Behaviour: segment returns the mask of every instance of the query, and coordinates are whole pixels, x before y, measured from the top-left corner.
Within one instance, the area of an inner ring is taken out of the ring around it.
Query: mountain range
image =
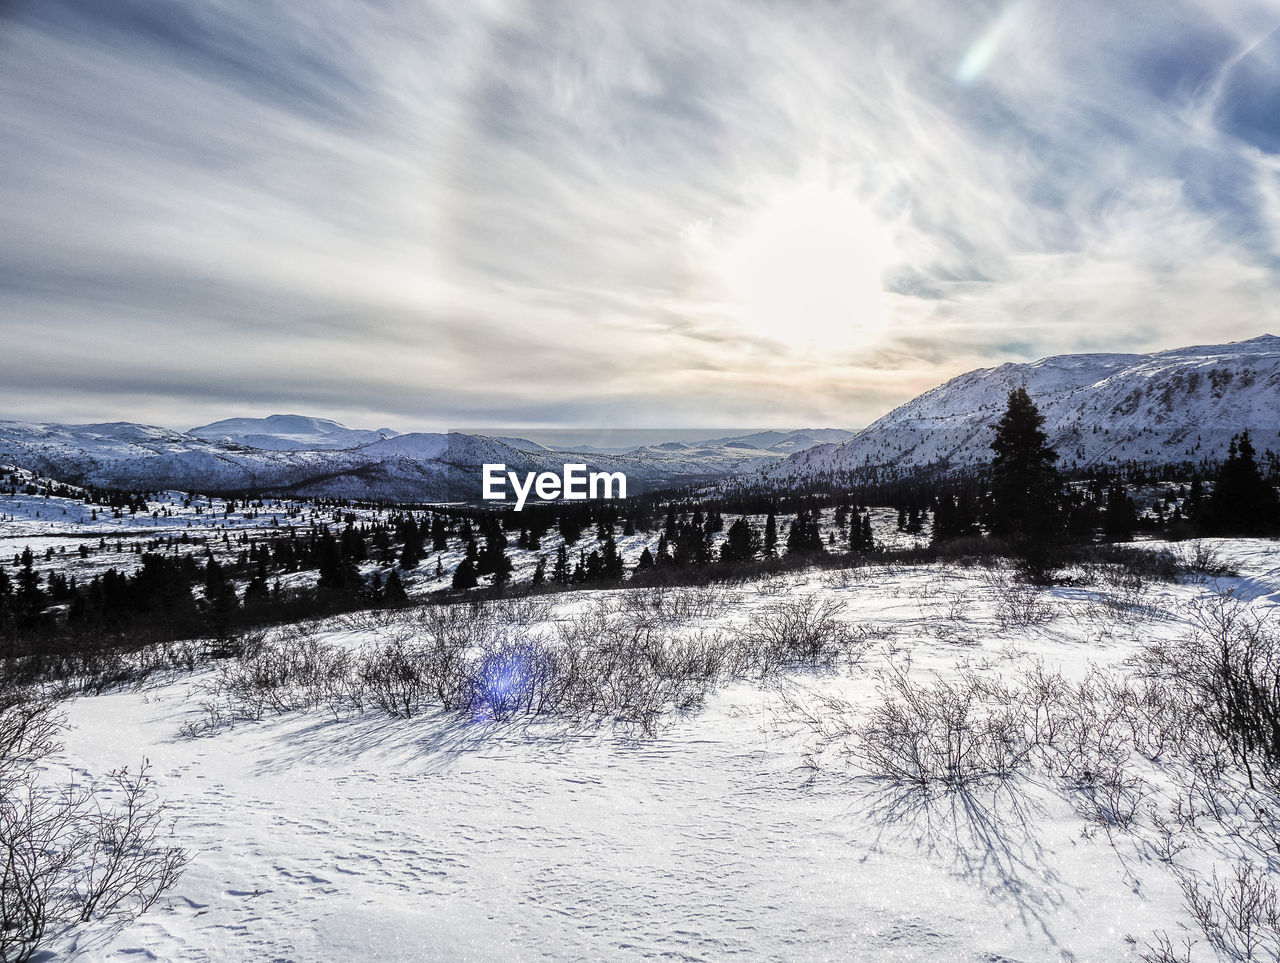
[[[483,463],[501,463],[512,471],[560,471],[566,462],[583,462],[590,470],[626,473],[631,494],[653,488],[701,483],[752,470],[831,436],[849,438],[853,432],[831,429],[760,432],[693,443],[673,442],[614,452],[556,450],[524,439],[457,433],[396,433],[390,430],[349,429],[333,421],[296,415],[274,415],[260,419],[229,419],[183,432],[159,427],[127,423],[76,425],[0,422],[0,465],[13,465],[78,485],[135,490],[175,490],[266,493],[407,501],[447,501],[479,498]]]
[[[897,408],[862,430],[810,429],[753,432],[694,442],[675,440],[628,449],[548,446],[522,438],[460,433],[398,433],[390,429],[352,429],[331,420],[294,415],[226,419],[183,432],[132,423],[77,425],[0,422],[0,465],[13,465],[76,484],[134,490],[179,490],[271,493],[410,501],[444,501],[478,498],[482,463],[504,463],[510,471],[560,471],[565,461],[581,461],[592,470],[627,473],[630,492],[727,480],[783,486],[873,473],[960,469],[990,460],[993,430],[1012,388],[1025,387],[1045,417],[1045,429],[1065,468],[1107,464],[1195,462],[1222,458],[1233,434],[1249,429],[1257,449],[1280,449],[1280,337],[1265,335],[1248,341],[1140,354],[1072,354],[969,371]]]
[[[962,468],[990,460],[994,428],[1012,389],[1024,386],[1045,419],[1044,429],[1066,468],[1134,462],[1169,464],[1222,458],[1234,434],[1249,429],[1256,449],[1280,449],[1280,337],[1265,335],[1251,340],[1220,345],[1186,347],[1149,354],[1073,354],[970,371],[901,405],[842,443],[813,446],[774,465],[758,467],[757,477],[774,483],[851,475],[870,471]]]

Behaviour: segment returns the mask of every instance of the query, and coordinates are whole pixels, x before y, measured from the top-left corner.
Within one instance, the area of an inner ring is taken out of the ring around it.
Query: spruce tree
[[[1207,528],[1212,534],[1227,535],[1254,535],[1269,534],[1275,529],[1277,520],[1277,497],[1275,489],[1262,474],[1249,434],[1247,430],[1231,439],[1228,456],[1219,468],[1212,493],[1207,500],[1204,513]]]
[[[1125,491],[1124,486],[1117,482],[1108,487],[1106,499],[1106,506],[1103,516],[1103,536],[1110,541],[1132,541],[1133,531],[1137,521],[1134,503]]]
[[[391,607],[400,607],[408,604],[408,598],[398,572],[393,568],[388,575],[382,594],[382,601],[384,605]]]
[[[570,584],[571,574],[566,546],[562,543],[558,548],[555,562],[553,570],[553,580],[559,584],[564,585]]]
[[[465,590],[475,587],[477,583],[477,578],[474,565],[469,558],[464,558],[454,571],[452,579],[452,589],[457,590]]]
[[[759,548],[759,539],[755,532],[745,518],[739,518],[730,526],[726,540],[721,547],[721,560],[728,563],[742,562],[753,560]]]
[[[1051,547],[1060,540],[1065,524],[1061,478],[1053,465],[1058,457],[1041,428],[1045,420],[1023,387],[1010,391],[1006,411],[997,425],[991,448],[996,453],[991,468],[991,487],[986,516],[987,528],[993,537],[1004,540],[1019,554],[1037,566],[1046,561]]]

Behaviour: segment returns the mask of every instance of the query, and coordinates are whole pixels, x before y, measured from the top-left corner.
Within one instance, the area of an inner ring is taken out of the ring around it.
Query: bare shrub
[[[621,593],[621,610],[669,624],[678,624],[721,617],[733,606],[741,602],[740,593],[713,586],[672,586],[659,585]]]
[[[21,697],[11,690],[0,710],[0,960],[28,960],[48,943],[76,925],[94,920],[130,921],[143,913],[177,880],[189,858],[181,848],[167,844],[163,831],[167,809],[152,796],[148,763],[131,775],[125,768],[109,774],[106,781],[85,789],[57,788],[39,782],[37,765],[57,750],[61,721],[50,699],[32,691]]]
[[[1193,917],[1219,958],[1232,961],[1280,960],[1280,900],[1268,872],[1243,861],[1237,863],[1228,877],[1220,878],[1215,867],[1209,880],[1202,882],[1185,874],[1181,879],[1185,901]]]
[[[1204,720],[1206,730],[1226,748],[1235,763],[1243,768],[1253,788],[1257,769],[1271,786],[1280,783],[1280,636],[1268,620],[1234,598],[1221,596],[1192,608],[1194,630],[1189,637],[1177,643],[1147,650],[1148,664],[1163,671],[1184,689],[1189,709]]]
[[[995,619],[1002,629],[1035,627],[1049,622],[1055,615],[1054,607],[1044,598],[1041,590],[1035,586],[1016,580],[1009,572],[994,572],[989,582],[996,593]]]
[[[1239,574],[1237,569],[1226,562],[1220,551],[1206,540],[1195,540],[1178,546],[1175,550],[1176,554],[1183,569],[1192,574],[1199,576],[1203,579],[1234,576]]]
[[[746,669],[767,676],[787,667],[830,667],[843,657],[855,662],[866,650],[867,640],[864,634],[853,631],[842,619],[845,603],[829,596],[798,596],[772,602],[755,613],[741,632],[741,641],[745,648],[743,655]]]
[[[973,676],[965,676],[955,683],[936,678],[931,684],[918,684],[896,667],[885,674],[879,688],[881,701],[871,709],[868,719],[854,730],[854,751],[873,773],[927,789],[938,785],[955,789],[983,779],[1010,777],[1028,762],[1031,745],[1026,737],[1018,709],[1003,690]]]
[[[317,638],[312,626],[293,626],[269,641],[261,640],[243,648],[237,658],[220,661],[211,678],[195,687],[205,696],[202,706],[206,717],[206,729],[240,720],[259,720],[265,715],[341,705],[345,693],[344,684],[350,677],[351,656],[346,650]]]

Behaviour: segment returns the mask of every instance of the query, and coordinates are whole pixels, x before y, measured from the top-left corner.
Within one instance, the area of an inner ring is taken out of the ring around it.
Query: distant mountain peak
[[[226,442],[267,450],[279,451],[302,450],[329,450],[355,448],[381,441],[400,434],[388,429],[351,429],[331,419],[293,414],[274,414],[261,418],[238,418],[226,419],[191,429],[187,434],[211,441]]]

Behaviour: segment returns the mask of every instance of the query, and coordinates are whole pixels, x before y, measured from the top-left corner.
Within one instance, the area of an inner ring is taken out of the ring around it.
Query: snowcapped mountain
[[[1248,428],[1258,449],[1280,449],[1280,338],[1267,334],[1248,341],[1212,346],[1195,346],[1148,354],[1079,354],[1050,357],[1033,363],[1011,363],[965,373],[893,410],[843,443],[815,446],[759,471],[763,477],[780,482],[879,468],[907,470],[933,465],[957,467],[990,461],[993,426],[1003,412],[1010,389],[1024,386],[1045,417],[1045,428],[1065,467],[1134,461],[1164,463],[1223,457],[1232,435]]]
[[[215,442],[228,443],[275,451],[345,449],[354,448],[396,436],[398,432],[386,428],[374,430],[350,429],[332,420],[295,415],[274,414],[264,418],[244,418],[228,419],[191,429],[186,433],[194,437]]]
[[[0,465],[13,465],[73,484],[120,489],[272,493],[406,501],[442,501],[479,498],[483,463],[504,463],[509,471],[561,471],[566,462],[584,462],[593,471],[625,472],[631,493],[653,488],[709,482],[781,459],[785,451],[725,443],[659,445],[619,454],[554,450],[523,440],[464,434],[358,432],[328,421],[297,416],[274,416],[264,419],[233,419],[183,433],[163,428],[126,423],[71,425],[0,422]],[[781,442],[802,438],[805,432],[779,432]],[[351,444],[358,436],[373,436],[372,440]]]

